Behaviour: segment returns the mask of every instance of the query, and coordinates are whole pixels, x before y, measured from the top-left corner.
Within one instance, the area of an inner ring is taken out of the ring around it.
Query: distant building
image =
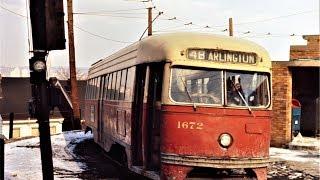
[[[10,73],[10,77],[29,77],[30,75],[30,73],[29,68],[23,67],[17,67],[13,69]]]
[[[0,115],[2,115],[3,121],[3,125],[1,129],[2,133],[8,138],[9,132],[9,115],[12,111],[14,114],[13,138],[29,136],[38,136],[38,125],[35,118],[30,117],[28,110],[28,103],[31,98],[31,86],[29,78],[24,78],[2,77],[1,82],[2,91],[3,97],[0,101]],[[60,103],[51,110],[50,119],[50,127],[51,133],[60,133],[68,123],[72,114],[72,110],[64,98],[63,94],[58,92],[54,99],[55,103]],[[78,89],[80,102],[80,106],[81,110],[84,110],[84,100],[86,81],[78,81]],[[67,91],[69,90],[67,81],[59,81],[62,85]]]
[[[20,67],[0,67],[0,73],[2,76],[3,77],[29,77],[30,75],[30,71],[28,66],[22,66]],[[65,80],[69,79],[69,68],[67,67],[50,67],[48,66],[49,69],[47,71],[47,77],[56,77],[60,80]],[[77,79],[80,80],[85,80],[87,79],[88,69],[90,68],[84,67],[77,67]]]
[[[307,45],[294,45],[290,47],[290,61],[272,61],[273,85],[273,114],[271,136],[271,145],[276,146],[286,146],[292,140],[293,136],[292,127],[295,122],[292,122],[292,99],[297,99],[301,104],[301,114],[300,131],[303,136],[319,136],[320,117],[319,110],[319,88],[320,66],[320,35],[304,35],[303,38],[307,41]]]

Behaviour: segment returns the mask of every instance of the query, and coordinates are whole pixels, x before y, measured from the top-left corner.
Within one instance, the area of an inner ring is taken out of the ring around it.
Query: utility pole
[[[71,93],[71,98],[73,110],[73,117],[72,119],[73,129],[81,129],[80,120],[80,112],[79,99],[77,83],[76,74],[75,55],[74,39],[73,20],[73,0],[67,0],[68,21],[68,30],[69,50],[69,63],[70,73]]]
[[[233,36],[233,19],[231,18],[229,18],[229,36]]]
[[[147,8],[148,10],[148,36],[152,36],[152,7]]]

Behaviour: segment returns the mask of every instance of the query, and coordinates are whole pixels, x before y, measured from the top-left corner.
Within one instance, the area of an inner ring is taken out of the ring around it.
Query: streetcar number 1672
[[[188,129],[196,129],[200,130],[203,129],[203,123],[199,122],[192,122],[182,121],[178,121],[177,124],[177,128]]]

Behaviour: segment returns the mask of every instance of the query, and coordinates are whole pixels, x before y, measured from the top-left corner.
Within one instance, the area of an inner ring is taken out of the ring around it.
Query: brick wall
[[[320,60],[320,35],[304,35],[303,37],[306,41],[307,39],[307,45],[296,45],[290,46],[290,60],[305,59],[311,59]]]
[[[273,75],[272,79],[273,89],[273,116],[271,124],[271,146],[277,146],[279,147],[284,146],[291,141],[291,110],[292,88],[292,76],[290,71],[288,67],[284,64],[280,62],[272,62],[272,71]]]

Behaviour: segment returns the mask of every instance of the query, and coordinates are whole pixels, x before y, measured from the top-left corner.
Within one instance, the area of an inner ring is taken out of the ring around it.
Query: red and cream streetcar
[[[268,54],[265,49],[252,42],[232,37],[193,33],[173,33],[148,37],[121,50],[112,55],[93,64],[90,69],[86,92],[85,111],[85,124],[92,129],[94,136],[94,141],[107,151],[117,152],[119,159],[127,165],[129,169],[153,179],[184,179],[197,176],[210,175],[217,177],[231,176],[235,171],[242,170],[242,176],[252,176],[258,179],[266,179],[269,154],[271,102],[271,64]]]

